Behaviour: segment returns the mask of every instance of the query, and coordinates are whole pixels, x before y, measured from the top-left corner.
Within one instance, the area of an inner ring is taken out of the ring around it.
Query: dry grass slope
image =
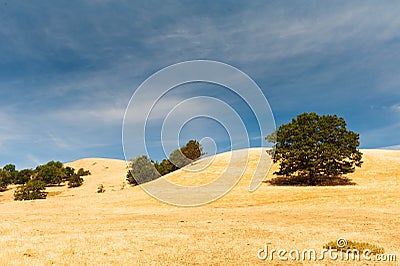
[[[263,184],[256,192],[248,193],[248,187],[260,154],[260,149],[251,149],[247,168],[241,180],[235,188],[223,198],[210,204],[193,208],[182,208],[164,204],[150,197],[138,187],[120,188],[125,180],[126,166],[124,161],[98,158],[84,159],[69,163],[72,167],[89,169],[93,175],[85,177],[84,185],[78,188],[54,187],[47,190],[54,193],[45,200],[18,202],[12,200],[13,188],[0,194],[0,265],[155,265],[198,264],[215,265],[219,264],[250,265],[268,263],[257,259],[257,250],[267,244],[271,248],[299,249],[310,248],[321,249],[328,241],[342,237],[352,240],[373,243],[385,248],[385,253],[394,253],[400,261],[398,233],[400,229],[400,151],[364,150],[364,166],[349,176],[359,185],[342,187],[276,187]],[[180,170],[165,177],[178,184],[193,185],[203,184],[214,180],[225,168],[229,160],[230,154],[222,154],[215,157],[213,162],[205,171],[196,173]],[[107,190],[104,194],[96,194],[96,188],[101,182]],[[325,265],[341,263],[326,260],[318,263]],[[206,162],[201,162],[187,168],[195,168]],[[308,264],[288,261],[290,265]],[[276,259],[269,264],[283,264]],[[267,179],[272,177],[270,172]],[[365,261],[358,264],[364,265]]]

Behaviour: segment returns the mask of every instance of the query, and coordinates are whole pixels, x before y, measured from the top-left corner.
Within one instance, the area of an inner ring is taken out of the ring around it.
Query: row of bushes
[[[61,162],[50,161],[47,164],[38,166],[34,169],[25,169],[18,171],[14,164],[9,164],[0,169],[0,191],[5,191],[9,185],[21,185],[16,190],[14,194],[15,200],[22,200],[41,199],[46,198],[47,194],[45,191],[45,187],[52,186],[58,186],[62,184],[67,184],[69,188],[81,186],[84,180],[83,180],[82,176],[90,175],[90,172],[81,168],[77,171],[73,168],[64,166]]]
[[[199,158],[205,154],[202,149],[201,145],[198,141],[194,140],[190,140],[184,147],[174,150],[170,155],[168,159],[164,159],[160,162],[151,160],[148,156],[144,155],[137,156],[136,158],[130,160],[130,166],[126,176],[127,180],[130,184],[136,185],[151,181],[181,168],[191,163]]]

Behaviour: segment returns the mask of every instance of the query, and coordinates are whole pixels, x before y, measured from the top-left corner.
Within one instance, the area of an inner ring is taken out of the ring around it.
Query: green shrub
[[[74,173],[69,179],[68,183],[68,187],[70,188],[77,187],[81,186],[84,180],[79,175]]]
[[[366,242],[347,241],[347,245],[343,247],[338,246],[338,245],[337,241],[331,241],[326,244],[323,248],[328,249],[335,249],[339,251],[345,252],[348,250],[354,250],[354,249],[358,250],[361,254],[367,249],[372,252],[370,253],[373,254],[384,254],[384,248],[381,247],[377,245]]]
[[[130,184],[135,186],[139,184],[137,183],[136,179],[133,176],[131,170],[128,170],[126,177],[126,179],[128,182]]]
[[[127,176],[127,180],[130,184],[134,184],[135,185],[145,183],[158,178],[160,175],[154,166],[151,160],[145,155],[141,155],[143,156],[138,156],[134,159],[131,162],[131,169],[128,171]]]
[[[182,150],[182,147],[181,149],[177,149],[172,152],[171,153],[169,159],[169,160],[175,167],[177,169],[181,168],[191,163],[192,161],[192,160],[186,157]]]
[[[9,184],[15,183],[14,182],[14,180],[16,176],[18,173],[14,164],[8,164],[3,167],[3,171],[4,171],[8,174],[7,177],[8,175],[8,180],[7,180]]]
[[[20,171],[15,175],[13,182],[15,184],[24,184],[28,182],[30,180],[34,173],[34,170],[30,169],[24,169]]]
[[[198,141],[194,140],[190,140],[185,146],[179,149],[174,150],[170,155],[169,160],[175,167],[173,171],[177,169],[177,168],[181,168],[189,164],[198,159],[205,154],[202,149],[202,146]]]
[[[68,181],[75,173],[75,169],[71,167],[68,166],[64,168],[65,178],[64,178],[65,180],[63,181]]]
[[[80,176],[84,176],[91,175],[90,171],[88,170],[85,171],[83,168],[81,168],[77,171],[77,175]]]
[[[67,177],[65,169],[62,163],[58,161],[57,162],[53,161],[51,161],[44,165],[42,165],[37,167],[35,171],[35,178],[39,180],[40,180],[46,184],[46,186],[56,185],[60,185]]]
[[[48,193],[44,191],[45,189],[46,184],[42,181],[35,179],[28,181],[25,185],[21,186],[15,190],[14,195],[14,200],[21,200],[19,201],[26,200],[45,199]]]
[[[161,163],[156,162],[154,165],[157,170],[162,176],[174,171],[178,169],[169,159],[163,159],[161,162]]]
[[[68,167],[64,168],[66,169],[68,183],[68,187],[70,188],[74,187],[78,187],[82,185],[84,180],[81,176],[86,176],[91,174],[89,170],[86,170],[86,171],[82,168],[80,168],[75,174],[75,170],[72,168]]]
[[[97,188],[97,193],[104,193],[106,191],[103,184],[99,184]]]
[[[203,151],[202,145],[196,140],[189,140],[185,146],[181,148],[183,154],[189,159],[193,161],[196,160],[205,154]]]
[[[0,169],[0,191],[5,191],[7,189],[8,185],[12,183],[11,179],[11,175],[6,171],[2,169]]]

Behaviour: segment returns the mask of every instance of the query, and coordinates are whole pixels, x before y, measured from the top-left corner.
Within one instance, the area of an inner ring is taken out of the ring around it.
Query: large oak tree
[[[362,153],[356,148],[360,145],[359,138],[359,134],[346,129],[346,123],[344,119],[334,115],[319,115],[313,112],[300,114],[289,123],[280,126],[277,131],[266,137],[269,142],[276,142],[274,157],[274,162],[280,162],[280,169],[275,174],[286,177],[301,178],[306,185],[318,185],[318,183],[326,179],[340,177],[345,174],[354,172],[355,167],[360,167],[362,163]]]

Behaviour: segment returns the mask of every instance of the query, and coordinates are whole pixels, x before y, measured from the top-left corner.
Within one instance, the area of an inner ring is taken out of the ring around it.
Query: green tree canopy
[[[64,168],[65,179],[68,180],[75,174],[75,169],[71,167],[68,166]]]
[[[42,181],[47,185],[59,185],[64,181],[67,176],[64,168],[62,163],[58,161],[57,162],[53,161],[51,161],[44,165],[38,166],[35,171],[35,178]]]
[[[156,162],[154,165],[157,170],[162,176],[174,171],[178,169],[169,159],[163,159],[161,162],[161,163]]]
[[[83,179],[79,174],[74,173],[74,174],[71,175],[68,180],[68,187],[70,188],[77,187],[81,186],[84,180]]]
[[[178,168],[181,168],[189,164],[198,159],[205,154],[203,151],[201,144],[198,141],[194,140],[189,140],[185,146],[179,149],[174,150],[170,155],[169,160],[171,162]]]
[[[24,169],[20,171],[15,175],[13,183],[16,184],[24,184],[28,182],[30,180],[34,173],[34,170],[30,169]]]
[[[191,163],[193,161],[187,157],[183,154],[182,149],[177,149],[170,153],[169,160],[175,167],[177,169],[181,168]]]
[[[182,152],[185,156],[187,158],[193,161],[199,158],[204,155],[202,147],[200,143],[196,140],[189,140],[187,144],[183,147],[181,148]]]
[[[158,178],[160,175],[154,166],[151,160],[145,155],[141,155],[134,158],[136,159],[131,160],[129,172],[131,172],[127,174],[127,181],[131,184],[140,184],[145,183]]]
[[[45,199],[47,196],[47,192],[45,192],[45,188],[46,184],[42,181],[35,179],[28,181],[25,185],[21,186],[15,190],[14,195],[14,199],[22,201],[23,200],[24,200]]]
[[[3,172],[0,176],[1,180],[0,181],[0,188],[3,184],[3,188],[6,189],[7,185],[14,183],[15,183],[14,181],[18,173],[14,164],[8,164],[3,167]]]
[[[288,177],[295,177],[299,176],[304,177],[308,185],[317,185],[319,181],[327,178],[336,177],[349,173],[354,172],[356,166],[360,167],[362,163],[362,153],[356,148],[360,145],[359,138],[359,134],[346,129],[346,124],[345,120],[334,115],[325,115],[321,116],[313,112],[300,114],[289,123],[280,126],[277,131],[266,137],[268,139],[276,142],[274,162],[280,162],[280,168],[275,174]]]
[[[8,172],[9,173],[13,173],[17,172],[16,169],[15,165],[13,164],[8,164],[4,166],[3,169],[4,170]]]
[[[7,189],[8,185],[12,183],[12,178],[9,172],[3,169],[0,169],[0,191],[3,191]]]

